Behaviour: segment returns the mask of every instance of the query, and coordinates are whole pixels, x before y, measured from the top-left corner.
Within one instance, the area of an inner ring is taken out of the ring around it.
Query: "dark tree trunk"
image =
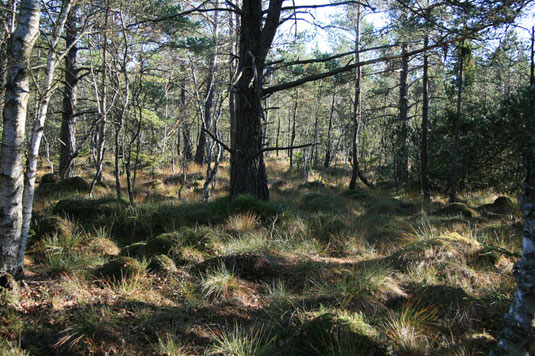
[[[359,160],[359,131],[360,117],[361,95],[361,67],[357,67],[355,71],[354,98],[353,109],[353,125],[352,150],[352,175],[349,186],[349,189],[353,190],[356,189],[356,185],[357,177],[359,177],[366,186],[370,186],[370,184],[364,176],[360,169]],[[360,20],[361,16],[360,5],[357,5],[357,14],[355,34],[355,53],[354,55],[356,63],[360,62],[359,44],[360,40]]]
[[[331,140],[332,132],[332,124],[334,113],[334,108],[336,92],[336,88],[334,86],[333,88],[333,92],[331,106],[329,121],[327,135],[326,150],[324,163],[323,167],[324,171],[328,169],[330,165],[331,161],[331,146],[332,144]]]
[[[421,131],[422,136],[420,157],[421,171],[421,193],[424,201],[424,205],[428,205],[430,198],[429,194],[428,171],[428,111],[429,103],[428,90],[429,86],[428,69],[428,56],[427,52],[424,52],[423,73],[423,95]],[[428,38],[426,34],[424,41],[424,47],[428,47]]]
[[[269,50],[279,23],[280,13],[283,0],[270,0],[267,16],[263,28],[262,0],[244,0],[242,7],[238,72],[242,73],[235,88],[237,92],[236,105],[237,111],[235,133],[231,146],[231,170],[230,189],[232,198],[236,197],[241,194],[251,194],[263,200],[269,200],[269,195],[265,165],[262,151],[262,127],[261,123],[262,109],[262,90],[264,65],[266,56]]]
[[[65,40],[66,48],[71,47],[65,58],[65,82],[63,94],[63,106],[60,137],[60,150],[59,173],[61,178],[71,177],[75,175],[75,162],[74,153],[76,149],[76,110],[77,94],[78,74],[76,66],[78,49],[74,42],[77,35],[77,18],[78,6],[75,6],[69,14],[65,28]]]
[[[409,56],[403,55],[401,62],[400,85],[399,108],[399,117],[400,127],[397,140],[397,152],[395,158],[395,179],[398,184],[406,184],[408,180],[408,149],[407,145],[408,131],[408,85],[407,81],[408,73],[408,64]],[[402,53],[406,54],[407,50],[407,43],[402,43]]]
[[[450,203],[455,202],[456,200],[458,172],[459,139],[461,126],[462,106],[463,75],[464,57],[465,53],[463,48],[461,46],[459,56],[459,63],[457,83],[457,104],[456,119],[452,152],[451,180],[450,195],[449,199]]]
[[[213,51],[210,56],[207,80],[206,78],[207,88],[204,97],[204,105],[202,117],[202,124],[205,129],[210,130],[212,119],[212,109],[214,102],[214,91],[216,68],[217,55],[218,17],[218,11],[214,11],[213,30]],[[198,164],[202,164],[205,162],[205,158],[207,147],[207,142],[206,133],[201,129],[199,133],[199,138],[194,161]],[[216,8],[218,2],[216,0]]]
[[[319,134],[319,118],[321,103],[322,91],[322,87],[320,84],[319,88],[318,93],[315,113],[314,132],[314,141],[315,145],[311,151],[311,156],[312,154],[311,161],[313,166],[317,166],[318,154],[318,143],[317,145]]]
[[[193,153],[191,140],[190,135],[190,124],[185,114],[184,116],[184,120],[181,126],[181,133],[183,138],[182,159],[187,162],[191,161],[193,158]],[[181,81],[180,85],[181,89],[180,96],[180,106],[181,110],[186,110],[186,78],[184,77]],[[180,150],[180,147],[177,147],[177,150]]]
[[[296,92],[295,103],[292,118],[291,131],[290,136],[290,140],[289,145],[290,147],[294,146],[296,135],[296,121],[298,105],[299,94],[299,90],[297,87]],[[290,168],[293,168],[293,149],[291,148],[288,151],[290,162]]]

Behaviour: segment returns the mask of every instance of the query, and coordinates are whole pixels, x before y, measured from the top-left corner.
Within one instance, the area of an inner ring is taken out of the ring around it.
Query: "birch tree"
[[[33,46],[39,35],[40,5],[38,0],[21,0],[17,27],[12,35],[7,49],[8,63],[6,79],[5,102],[3,113],[3,125],[2,144],[0,154],[0,273],[20,274],[20,266],[17,262],[20,246],[23,218],[22,200],[24,187],[23,166],[26,119],[29,90],[29,80],[30,76],[28,63]]]

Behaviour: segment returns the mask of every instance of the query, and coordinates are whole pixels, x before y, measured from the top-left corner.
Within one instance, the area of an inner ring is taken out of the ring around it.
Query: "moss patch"
[[[96,275],[104,278],[110,280],[114,280],[118,281],[124,278],[130,278],[138,276],[141,276],[145,274],[145,270],[138,261],[132,258],[122,256],[105,264],[96,271]]]

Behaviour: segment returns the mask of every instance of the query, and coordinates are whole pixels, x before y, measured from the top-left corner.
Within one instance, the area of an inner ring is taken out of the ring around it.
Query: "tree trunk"
[[[65,81],[63,95],[63,106],[60,136],[60,150],[59,173],[61,179],[71,177],[75,175],[75,161],[74,154],[76,147],[76,109],[77,95],[78,73],[76,66],[78,49],[75,43],[77,35],[77,18],[78,6],[75,6],[68,16],[65,31],[65,42],[66,48],[70,48],[65,58]]]
[[[21,274],[22,266],[17,263],[20,247],[23,217],[22,202],[24,185],[23,168],[26,116],[29,93],[29,60],[33,46],[39,35],[40,3],[34,0],[22,0],[20,4],[19,21],[7,48],[8,62],[6,79],[5,102],[3,113],[3,121],[2,144],[0,156],[0,273]]]
[[[361,67],[357,67],[355,71],[354,98],[353,113],[353,126],[352,149],[352,175],[349,186],[349,189],[353,190],[356,189],[356,184],[357,178],[358,176],[366,186],[371,186],[360,170],[359,161],[359,130],[360,118],[361,94]],[[360,36],[361,8],[360,10],[360,3],[357,7],[357,13],[355,35],[355,53],[354,55],[356,63],[360,62],[360,52],[359,48]]]
[[[429,102],[428,91],[429,87],[428,68],[428,56],[427,52],[424,52],[423,67],[423,95],[421,131],[422,136],[420,157],[421,171],[421,192],[424,202],[424,206],[427,206],[430,200],[429,192],[428,173],[428,112]],[[424,42],[424,47],[428,47],[428,36],[426,35]]]
[[[318,148],[319,126],[319,120],[321,104],[322,92],[322,85],[320,84],[318,91],[316,106],[315,114],[314,127],[314,141],[313,141],[315,144],[311,152],[312,157],[311,158],[312,165],[314,168],[317,164],[318,156]]]
[[[531,65],[530,88],[530,112],[527,119],[526,130],[529,144],[524,156],[524,162],[527,174],[524,184],[524,191],[521,201],[524,222],[523,235],[523,248],[521,260],[514,265],[513,271],[517,284],[517,288],[509,311],[505,318],[505,326],[498,336],[498,343],[496,347],[489,355],[494,356],[515,356],[519,355],[528,356],[533,339],[533,324],[535,320],[535,200],[535,89],[534,66],[534,33],[532,28]]]
[[[334,108],[336,92],[336,88],[334,86],[333,88],[333,92],[331,106],[329,121],[327,134],[326,151],[324,163],[323,168],[324,171],[328,169],[330,165],[331,159],[331,148],[332,124],[334,113]]]
[[[461,112],[463,81],[464,51],[463,47],[461,46],[459,56],[459,65],[457,83],[457,104],[456,119],[454,137],[452,152],[451,180],[450,194],[449,201],[451,203],[456,201],[458,170],[459,139],[460,134],[461,120],[462,110]]]
[[[23,266],[25,248],[30,227],[30,222],[31,218],[37,172],[37,167],[40,145],[42,138],[49,105],[53,90],[52,86],[57,62],[57,58],[56,53],[58,44],[70,11],[72,2],[71,0],[65,0],[62,11],[55,25],[53,34],[51,38],[50,45],[45,72],[45,78],[43,87],[41,88],[43,95],[40,99],[40,108],[38,116],[35,118],[28,152],[23,199],[23,222],[17,268],[22,270]]]
[[[406,184],[408,180],[408,149],[407,145],[408,131],[408,85],[407,81],[408,73],[408,62],[409,58],[407,55],[403,55],[401,60],[402,66],[400,74],[400,85],[399,108],[399,116],[400,128],[398,133],[397,146],[398,151],[395,157],[395,179],[398,184]],[[402,53],[406,54],[407,50],[407,43],[402,43]]]
[[[210,130],[212,119],[212,109],[214,102],[214,96],[215,76],[217,68],[216,64],[218,51],[217,45],[218,35],[218,11],[214,11],[213,28],[213,51],[210,56],[207,80],[206,78],[207,88],[204,97],[204,105],[203,112],[200,119],[203,120],[202,126],[207,130]],[[205,161],[206,148],[207,144],[206,133],[202,130],[200,130],[198,143],[194,161],[198,164],[203,164]],[[218,1],[215,2],[215,7],[218,7]]]
[[[296,91],[295,103],[292,118],[292,123],[290,137],[289,147],[291,147],[294,145],[296,136],[296,121],[298,105],[299,93],[299,88],[297,88]],[[288,151],[290,162],[290,168],[293,168],[293,148],[290,148]]]
[[[242,8],[241,21],[239,62],[238,69],[241,75],[236,86],[237,94],[236,107],[237,111],[236,120],[236,131],[231,146],[231,170],[230,185],[231,199],[243,194],[251,194],[262,200],[269,200],[266,171],[262,149],[262,127],[261,123],[262,109],[262,78],[266,57],[269,50],[279,23],[281,9],[283,0],[270,0],[268,12],[265,21],[263,21],[262,6],[262,0],[244,0]]]
[[[106,60],[107,56],[107,44],[108,40],[107,33],[107,27],[110,8],[108,3],[106,9],[104,26],[103,31],[104,30],[102,52],[102,61],[101,80],[102,94],[101,99],[99,104],[101,117],[98,135],[98,138],[96,150],[96,171],[95,176],[92,182],[90,191],[92,194],[95,184],[102,182],[103,166],[103,162],[105,157],[106,149],[107,116],[107,89],[106,85],[107,69],[107,64]]]

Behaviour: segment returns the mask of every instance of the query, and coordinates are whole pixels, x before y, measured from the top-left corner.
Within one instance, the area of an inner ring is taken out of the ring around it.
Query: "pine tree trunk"
[[[421,171],[421,193],[424,201],[424,205],[428,205],[430,198],[429,194],[428,171],[428,111],[429,103],[428,90],[429,86],[428,69],[428,56],[427,52],[424,52],[423,73],[423,95],[421,133],[422,136],[420,157]],[[424,41],[424,47],[428,47],[428,38],[426,34]]]
[[[2,146],[0,154],[0,273],[6,273],[19,274],[22,270],[17,263],[20,247],[23,218],[23,208],[22,204],[24,184],[23,168],[26,118],[29,90],[29,60],[33,46],[39,35],[40,3],[34,0],[22,0],[20,4],[19,21],[7,49],[8,61],[3,118]]]
[[[66,48],[71,48],[65,58],[65,82],[63,94],[63,107],[60,134],[60,150],[59,173],[61,178],[71,177],[75,175],[75,162],[74,153],[76,149],[76,112],[77,94],[78,74],[76,66],[78,49],[75,43],[77,32],[77,16],[78,6],[75,6],[72,12],[68,16],[65,30],[65,42]]]
[[[262,78],[266,57],[272,43],[276,30],[279,25],[280,14],[283,0],[271,0],[269,6],[267,17],[263,19],[262,0],[244,0],[242,5],[240,40],[240,50],[238,70],[242,74],[235,88],[237,92],[236,108],[237,112],[235,132],[231,146],[231,170],[230,185],[231,199],[241,194],[249,194],[263,200],[269,200],[269,195],[264,158],[262,151],[262,127],[261,123],[262,111]]]
[[[359,132],[360,118],[361,96],[361,67],[357,67],[355,71],[354,98],[353,109],[353,125],[352,150],[352,174],[349,186],[349,189],[353,190],[356,189],[356,185],[357,177],[359,177],[366,186],[370,186],[370,184],[364,176],[360,169],[359,160]],[[359,44],[360,40],[360,28],[361,16],[360,3],[357,7],[357,13],[355,35],[355,64],[360,62]]]
[[[323,166],[324,171],[328,169],[330,165],[331,161],[331,148],[332,144],[331,140],[332,132],[332,124],[334,113],[334,108],[336,92],[336,88],[334,86],[333,88],[333,92],[331,106],[329,121],[327,135],[326,149],[325,158]]]
[[[451,180],[450,189],[450,193],[449,202],[452,203],[456,201],[458,170],[459,141],[461,122],[462,110],[461,112],[462,104],[463,76],[464,56],[463,50],[461,47],[459,57],[459,68],[457,82],[457,104],[456,119],[454,137],[452,152]]]
[[[295,103],[292,118],[292,124],[291,129],[289,146],[292,147],[294,145],[296,136],[296,121],[298,105],[299,94],[299,90],[297,87],[296,92]],[[288,151],[289,156],[290,160],[290,168],[293,168],[293,149],[291,148]]]
[[[399,108],[399,117],[400,127],[397,140],[397,152],[395,158],[395,179],[398,184],[406,184],[408,180],[408,149],[407,145],[408,133],[408,85],[407,81],[408,75],[408,63],[409,57],[405,55],[401,59],[402,66],[400,74],[400,85]],[[407,43],[402,43],[402,53],[407,53]]]

